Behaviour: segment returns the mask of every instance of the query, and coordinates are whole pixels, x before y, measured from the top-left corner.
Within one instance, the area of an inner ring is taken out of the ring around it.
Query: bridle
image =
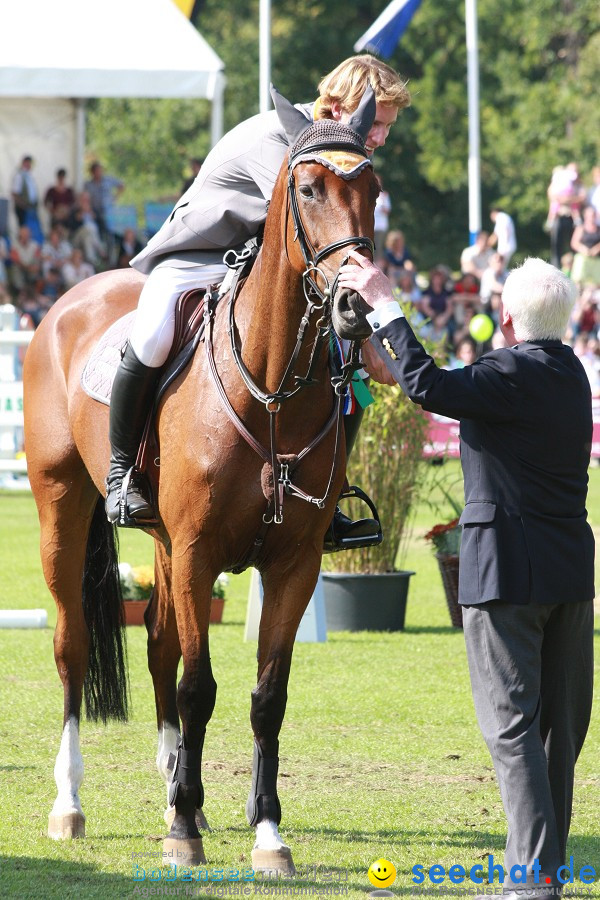
[[[255,439],[231,405],[216,369],[212,345],[212,335],[216,298],[212,297],[204,304],[205,340],[210,370],[227,414],[243,438],[272,468],[274,491],[263,519],[263,531],[272,522],[280,525],[283,520],[283,497],[286,492],[324,509],[335,475],[343,415],[343,394],[353,375],[361,367],[358,342],[351,342],[348,360],[340,366],[339,374],[331,375],[331,381],[336,397],[333,411],[323,428],[301,452],[291,458],[278,455],[276,449],[276,417],[283,403],[307,387],[317,383],[313,375],[320,353],[332,330],[332,304],[339,282],[339,267],[332,284],[320,265],[323,260],[343,247],[362,248],[374,254],[374,244],[371,238],[364,236],[349,236],[330,243],[318,250],[314,247],[300,213],[294,173],[295,156],[289,156],[284,239],[287,254],[288,248],[288,218],[291,214],[294,232],[293,240],[299,244],[305,267],[302,277],[303,290],[307,305],[299,326],[295,346],[277,389],[271,392],[263,390],[257,385],[244,362],[238,345],[234,309],[249,253],[229,251],[223,259],[235,272],[229,295],[228,310],[228,329],[233,357],[242,378],[252,396],[263,404],[269,416],[270,430],[270,449],[266,448]],[[290,476],[305,456],[315,448],[336,423],[336,429],[333,462],[325,494],[320,498],[309,495],[292,483]],[[294,371],[312,316],[317,313],[321,314],[315,324],[316,330],[306,374],[300,377]],[[259,534],[248,557],[232,571],[241,571],[258,557],[264,537]],[[333,148],[329,145],[322,144],[303,149],[301,155]],[[285,384],[293,375],[294,387],[285,390]],[[345,265],[349,258],[348,253],[340,264]],[[341,148],[356,151],[356,146]]]

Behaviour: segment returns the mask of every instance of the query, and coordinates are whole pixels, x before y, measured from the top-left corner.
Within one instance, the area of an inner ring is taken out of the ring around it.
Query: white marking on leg
[[[290,849],[283,841],[279,833],[277,825],[273,820],[265,820],[258,823],[256,827],[256,836],[254,849],[267,850]]]
[[[78,792],[83,779],[84,768],[79,739],[79,727],[76,717],[71,716],[64,727],[61,742],[54,769],[54,775],[58,791],[51,815],[61,816],[71,813],[83,814]]]
[[[167,808],[164,814],[165,822],[170,825],[169,817],[173,808],[168,806],[168,796],[169,788],[172,778],[172,770],[168,769],[169,758],[171,754],[175,755],[177,751],[177,745],[180,735],[178,730],[168,723],[163,723],[158,734],[158,746],[156,760],[157,768],[166,785],[167,793]]]

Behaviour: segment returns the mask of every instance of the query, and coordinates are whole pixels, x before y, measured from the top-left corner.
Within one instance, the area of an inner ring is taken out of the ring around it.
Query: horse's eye
[[[309,199],[313,197],[313,192],[312,188],[308,185],[299,185],[299,192],[302,197]]]

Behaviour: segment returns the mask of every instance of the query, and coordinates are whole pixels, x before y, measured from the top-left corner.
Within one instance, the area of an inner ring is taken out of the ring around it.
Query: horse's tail
[[[104,506],[104,499],[100,496],[95,508],[88,537],[82,588],[84,615],[89,634],[89,654],[88,667],[84,683],[85,704],[87,717],[96,721],[100,719],[106,724],[108,719],[126,720],[128,716],[128,688],[126,646],[122,601],[118,564],[118,540],[115,527],[107,521]]]

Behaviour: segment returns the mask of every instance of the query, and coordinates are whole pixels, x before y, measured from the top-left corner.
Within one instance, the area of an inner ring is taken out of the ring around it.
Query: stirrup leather
[[[356,498],[364,502],[369,508],[377,529],[371,534],[345,537],[335,533],[335,515],[325,536],[324,553],[330,553],[378,545],[383,541],[383,534],[379,514],[372,500],[365,492],[355,485],[354,485],[340,495],[339,500]]]

